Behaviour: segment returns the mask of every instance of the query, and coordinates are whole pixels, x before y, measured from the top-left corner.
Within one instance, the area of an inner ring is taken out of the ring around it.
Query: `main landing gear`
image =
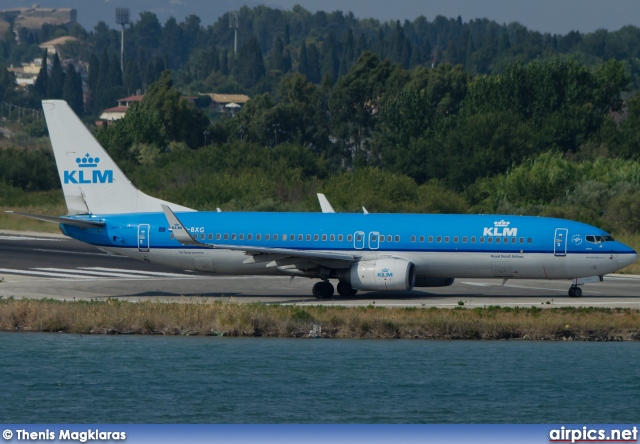
[[[357,292],[358,290],[353,288],[349,283],[345,282],[339,282],[337,286],[337,290],[340,295],[343,296],[354,296]]]
[[[332,284],[328,281],[320,281],[314,285],[312,290],[313,296],[319,299],[327,299],[332,297],[334,293],[334,288]]]
[[[572,285],[569,290],[568,293],[570,297],[578,297],[578,298],[582,296],[582,290],[576,285]]]
[[[318,282],[314,285],[312,290],[313,296],[319,299],[327,299],[331,298],[334,294],[334,288],[332,284],[327,280]],[[337,286],[337,290],[339,295],[344,296],[354,296],[358,290],[354,289],[349,283],[343,282],[339,282]]]

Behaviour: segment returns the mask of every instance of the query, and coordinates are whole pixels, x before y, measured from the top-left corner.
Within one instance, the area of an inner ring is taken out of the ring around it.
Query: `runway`
[[[273,277],[221,276],[168,268],[105,253],[96,248],[60,235],[0,231],[0,296],[22,298],[51,298],[67,300],[83,300],[115,298],[131,301],[155,300],[166,302],[193,302],[217,300],[231,300],[244,303],[257,302],[281,304],[359,306],[374,304],[378,306],[455,307],[462,303],[467,307],[480,307],[489,305],[554,307],[563,306],[589,306],[618,307],[640,309],[640,276],[622,275],[607,275],[604,282],[583,286],[583,298],[570,298],[567,293],[570,281],[510,280],[504,286],[501,279],[457,279],[451,287],[429,288],[391,294],[383,292],[360,292],[355,296],[346,298],[338,296],[328,300],[319,300],[311,296],[311,288],[315,281],[303,278]]]

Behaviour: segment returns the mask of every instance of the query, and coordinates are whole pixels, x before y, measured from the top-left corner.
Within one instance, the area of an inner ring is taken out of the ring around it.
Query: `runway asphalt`
[[[381,306],[456,307],[462,302],[467,307],[479,307],[492,305],[525,307],[584,306],[619,307],[640,309],[640,276],[624,275],[607,275],[604,282],[583,286],[583,298],[570,298],[567,293],[570,281],[510,280],[504,286],[501,279],[457,279],[451,287],[427,288],[399,293],[371,292],[359,292],[356,296],[346,298],[338,296],[328,300],[319,300],[311,296],[311,288],[316,281],[304,278],[274,277],[220,276],[162,267],[124,257],[111,256],[93,247],[68,238],[62,235],[0,231],[0,296],[22,298],[52,298],[70,300],[118,298],[131,301],[154,300],[166,302],[194,302],[214,300],[226,300],[283,304],[356,306],[373,304]]]

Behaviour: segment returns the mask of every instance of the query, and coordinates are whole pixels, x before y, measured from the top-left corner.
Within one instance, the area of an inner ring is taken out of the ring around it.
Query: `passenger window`
[[[338,241],[341,242],[342,242],[344,238],[342,234],[341,234],[339,235],[338,236]]]
[[[220,240],[221,239],[221,235],[222,234],[218,233],[216,235],[216,240]]]
[[[239,240],[244,240],[244,234],[240,234],[239,236]]]
[[[433,236],[429,236],[428,238],[428,242],[431,243],[433,242]]]
[[[319,236],[320,235],[316,234],[314,236],[314,241],[318,241],[319,240]]]
[[[454,238],[454,243],[458,243],[459,242],[459,238],[460,237],[456,236]]]
[[[496,238],[496,243],[501,243],[501,238],[497,237]]]
[[[363,239],[363,238],[362,234],[357,234],[356,236],[356,240],[357,242],[361,242]]]
[[[475,243],[476,242],[476,238],[477,237],[473,236],[471,238],[471,243]]]
[[[213,240],[213,234],[211,233],[208,234],[208,239],[211,240]]]
[[[290,237],[290,241],[294,241],[295,239],[295,235],[291,234]]]
[[[269,241],[270,240],[270,236],[271,235],[267,234],[265,236],[265,241]]]
[[[385,236],[383,235],[379,235],[379,242],[385,242]]]
[[[231,240],[236,240],[236,234],[234,233],[233,235],[232,233]]]
[[[322,240],[323,242],[327,240],[327,235],[325,234],[322,235]]]
[[[250,240],[248,241],[252,240],[252,234],[248,234],[247,236],[247,240]]]
[[[353,238],[353,237],[350,233],[347,237],[347,241],[350,242],[352,242]]]
[[[462,242],[465,243],[467,243],[468,239],[466,236],[463,236],[462,238]]]
[[[527,241],[528,244],[531,244],[532,242],[532,238],[528,238]]]
[[[392,237],[391,235],[387,235],[387,242],[391,242],[392,241]]]
[[[422,244],[425,240],[425,237],[424,236],[420,236],[419,240]]]
[[[276,240],[278,240],[278,234],[274,234],[273,237],[274,242]]]
[[[287,235],[285,234],[283,234],[281,238],[283,240],[281,241],[286,241],[287,239]]]
[[[484,237],[480,237],[479,240],[480,243],[484,243],[485,242],[485,238]]]
[[[300,234],[298,236],[298,241],[303,241],[303,236],[304,235]]]
[[[306,241],[311,241],[311,236],[312,235],[308,234],[306,236]]]
[[[228,240],[229,239],[229,235],[228,234],[224,234],[224,240]]]
[[[174,239],[175,237],[174,233],[170,233],[170,239]]]
[[[448,243],[450,239],[449,236],[445,236],[444,239],[445,243]]]
[[[514,244],[516,243],[516,239],[514,236],[511,240],[511,243]]]
[[[260,241],[261,239],[261,234],[257,234],[256,236],[256,240]]]
[[[519,243],[522,244],[524,244],[524,238],[522,237],[519,238]]]
[[[416,242],[416,237],[417,236],[413,235],[411,237],[411,242]]]
[[[333,241],[331,242],[335,241],[335,235],[333,234],[331,235],[330,236],[330,241]]]
[[[396,235],[394,239],[395,242],[399,242],[400,240],[400,236]]]
[[[442,237],[441,236],[437,236],[436,240],[439,244],[442,240]]]
[[[493,238],[492,237],[488,237],[487,239],[488,243],[492,243],[493,242]]]

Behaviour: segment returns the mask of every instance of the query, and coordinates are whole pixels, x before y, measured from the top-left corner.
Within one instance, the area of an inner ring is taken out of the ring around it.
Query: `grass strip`
[[[268,305],[260,303],[244,304],[228,301],[181,303],[169,303],[148,301],[134,303],[113,299],[75,302],[46,299],[17,299],[0,297],[0,331],[60,332],[90,334],[134,334],[305,337],[390,339],[476,339],[573,340],[606,341],[640,340],[640,310],[581,307],[539,308],[501,307],[440,309],[436,308],[390,308],[370,306],[365,307]]]

